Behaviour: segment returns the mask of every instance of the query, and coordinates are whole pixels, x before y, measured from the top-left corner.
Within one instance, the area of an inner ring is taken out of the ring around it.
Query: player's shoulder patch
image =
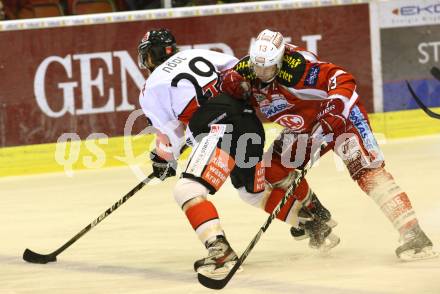
[[[304,86],[314,87],[317,83],[320,70],[319,64],[315,63],[309,69],[304,80]]]
[[[278,82],[285,86],[292,86],[298,83],[303,75],[306,67],[306,61],[303,55],[298,52],[289,50],[285,53],[283,57],[283,61],[281,69],[277,77]]]
[[[239,61],[234,67],[233,69],[239,73],[242,76],[248,80],[252,80],[251,81],[256,79],[256,76],[254,72],[251,67],[250,61],[250,57],[248,56],[246,56],[239,60]]]

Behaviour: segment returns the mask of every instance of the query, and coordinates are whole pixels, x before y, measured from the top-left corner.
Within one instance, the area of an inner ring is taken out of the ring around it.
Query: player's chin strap
[[[208,288],[213,289],[220,289],[224,288],[234,275],[243,263],[253,248],[259,240],[262,234],[267,230],[271,223],[277,216],[289,198],[293,193],[296,188],[312,166],[319,158],[321,150],[322,150],[327,146],[327,142],[323,141],[320,148],[312,155],[310,160],[303,169],[300,173],[298,177],[296,177],[287,190],[283,197],[278,204],[271,213],[266,221],[262,226],[243,253],[238,259],[235,264],[227,275],[222,279],[217,279],[206,276],[198,272],[198,279],[201,284]],[[319,126],[318,131],[322,132],[322,130]],[[313,134],[317,134],[316,130]]]

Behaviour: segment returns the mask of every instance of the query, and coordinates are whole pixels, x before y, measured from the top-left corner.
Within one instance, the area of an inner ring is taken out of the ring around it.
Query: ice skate
[[[402,238],[404,243],[395,250],[397,257],[404,261],[410,261],[426,259],[434,258],[438,256],[438,252],[432,250],[433,243],[431,241],[421,229],[417,224],[413,229],[409,230]]]
[[[337,223],[335,220],[331,219],[331,214],[329,210],[325,208],[314,193],[312,194],[311,201],[312,206],[308,208],[304,207],[300,210],[298,214],[299,220],[299,226],[297,227],[291,226],[291,234],[295,240],[301,240],[309,238],[309,234],[306,233],[304,226],[306,222],[312,221],[315,219],[320,220],[320,224],[325,224],[331,228],[336,227]],[[317,222],[315,226],[319,224]]]
[[[310,237],[309,244],[309,248],[317,249],[321,251],[326,252],[338,245],[340,242],[340,238],[336,235],[332,233],[332,229],[326,222],[316,219],[316,220],[305,222],[304,227],[305,233]]]
[[[298,227],[292,226],[290,230],[291,234],[294,238],[294,239],[298,241],[303,240],[309,238],[309,236],[310,235],[306,234],[304,227],[305,222],[312,220],[313,219],[308,220],[304,220],[304,219],[300,217],[300,221]],[[329,221],[325,223],[325,224],[331,228],[333,228],[337,226],[337,222],[335,220],[331,219]]]
[[[329,210],[325,207],[322,204],[319,200],[315,193],[313,193],[311,197],[310,204],[309,204],[307,209],[315,218],[317,217],[321,220],[325,222],[329,222],[331,219],[331,214]]]
[[[197,272],[209,277],[225,276],[235,264],[235,263],[238,258],[236,254],[231,247],[224,236],[217,236],[217,238],[213,241],[207,245],[208,252],[208,256],[199,260],[194,263],[194,270]],[[242,271],[241,266],[238,271]]]
[[[299,226],[300,227],[296,227],[292,226],[290,230],[291,234],[294,238],[294,239],[299,241],[302,240],[307,239],[309,236],[305,233],[304,226],[304,225],[300,223]]]

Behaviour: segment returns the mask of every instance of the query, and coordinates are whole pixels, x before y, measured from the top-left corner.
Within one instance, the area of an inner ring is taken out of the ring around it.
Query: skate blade
[[[237,262],[233,261],[232,261],[225,263],[223,267],[219,268],[217,268],[213,265],[202,266],[197,269],[197,272],[205,276],[212,278],[222,278],[226,276],[230,271],[235,264]],[[243,267],[241,265],[236,272],[237,273],[241,272],[243,271]]]
[[[324,244],[319,248],[319,251],[322,253],[327,253],[332,249],[340,244],[340,238],[336,235],[332,233],[325,239],[325,240]]]
[[[307,233],[303,234],[305,235],[297,236],[292,237],[297,241],[306,240],[304,239],[309,239],[310,237]],[[338,221],[337,223],[334,219],[330,219],[326,224],[332,229],[338,225]],[[335,247],[337,245],[336,243]],[[318,248],[313,248],[316,249]]]
[[[323,253],[325,254],[330,252],[330,250],[340,244],[340,238],[336,235],[332,233],[331,234],[327,236],[323,244],[322,243],[319,247],[311,246],[309,245],[310,248],[317,250],[321,253]]]
[[[332,228],[336,227],[338,224],[334,219],[331,219],[327,222],[326,223],[327,225]]]
[[[296,237],[293,238],[297,241],[299,241],[304,240],[309,238],[309,235],[306,234]]]
[[[429,259],[437,258],[439,255],[439,253],[432,250],[432,247],[426,247],[421,251],[417,253],[413,250],[408,250],[403,252],[399,255],[399,259],[405,262],[409,262],[413,261]]]

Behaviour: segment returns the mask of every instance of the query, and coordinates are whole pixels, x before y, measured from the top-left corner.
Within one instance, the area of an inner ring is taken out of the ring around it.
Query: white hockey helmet
[[[256,40],[252,45],[250,49],[250,60],[253,66],[264,68],[271,67],[276,64],[276,70],[273,76],[270,80],[274,78],[281,68],[285,49],[285,41],[281,33],[265,29],[258,36]]]

